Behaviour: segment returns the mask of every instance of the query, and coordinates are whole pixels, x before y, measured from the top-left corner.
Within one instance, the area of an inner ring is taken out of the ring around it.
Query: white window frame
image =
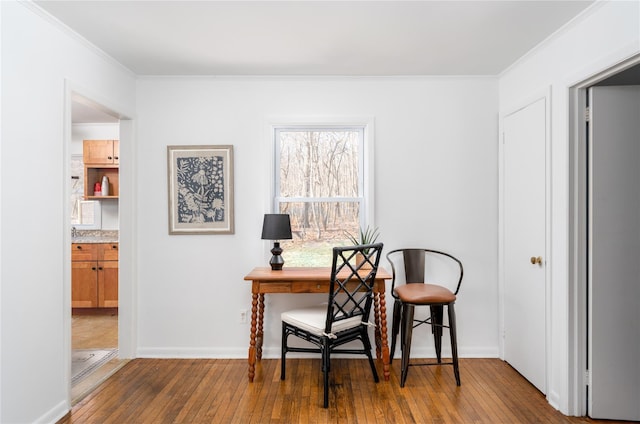
[[[282,118],[270,118],[269,135],[272,155],[271,170],[272,179],[271,196],[271,213],[278,213],[280,203],[283,199],[287,202],[304,201],[344,201],[349,202],[360,201],[360,225],[363,229],[368,225],[374,228],[375,224],[374,215],[374,157],[373,118],[369,117],[307,118],[286,117]],[[280,169],[279,164],[280,150],[278,140],[278,132],[288,130],[357,130],[362,132],[360,151],[362,152],[359,158],[359,166],[362,171],[359,176],[358,198],[349,197],[313,198],[297,198],[290,197],[284,198],[279,196],[279,187]]]

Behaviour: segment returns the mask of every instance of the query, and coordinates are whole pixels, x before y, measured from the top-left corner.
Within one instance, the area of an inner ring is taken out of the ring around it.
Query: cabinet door
[[[104,261],[102,262],[98,262],[98,307],[118,307],[118,261]]]
[[[77,308],[93,308],[98,307],[97,263],[94,261],[72,261],[72,307]]]
[[[115,164],[119,164],[119,140],[113,140],[113,163]]]
[[[114,140],[84,140],[83,145],[83,160],[85,165],[92,164],[114,164]]]

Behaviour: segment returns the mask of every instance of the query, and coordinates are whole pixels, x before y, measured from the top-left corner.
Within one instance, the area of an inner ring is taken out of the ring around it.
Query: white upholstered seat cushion
[[[327,304],[283,312],[281,316],[282,321],[302,329],[318,336],[322,336],[325,330],[327,311]],[[348,329],[356,327],[362,323],[362,316],[357,316],[334,322],[331,333],[335,334]]]

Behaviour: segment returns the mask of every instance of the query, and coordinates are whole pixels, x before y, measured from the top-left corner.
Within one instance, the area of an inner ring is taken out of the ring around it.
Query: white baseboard
[[[196,359],[200,358],[207,359],[246,359],[248,354],[248,347],[243,349],[231,348],[220,348],[182,347],[145,347],[137,349],[137,358],[173,358]]]
[[[51,424],[55,423],[65,416],[70,410],[70,406],[66,400],[60,402],[53,408],[35,420],[34,423],[51,423]]]
[[[248,354],[248,347],[242,348],[204,348],[194,347],[190,348],[180,347],[146,347],[137,349],[137,358],[174,358],[195,359],[199,358],[218,359],[246,359]],[[459,358],[499,358],[499,352],[497,347],[475,347],[467,349],[459,349]],[[417,347],[412,349],[411,356],[417,358],[430,358],[435,357],[435,351],[433,347],[421,348]],[[276,359],[280,358],[280,346],[275,347],[267,347],[263,348],[262,358],[266,359]],[[313,355],[295,353],[291,353],[287,357],[313,357]],[[451,357],[450,350],[444,347],[442,353],[443,357]],[[395,358],[399,358],[400,352],[399,344],[396,348]],[[345,357],[354,357],[351,355],[345,355]]]

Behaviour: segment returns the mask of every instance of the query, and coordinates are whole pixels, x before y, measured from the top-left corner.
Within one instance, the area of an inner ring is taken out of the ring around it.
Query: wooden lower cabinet
[[[105,261],[103,262],[98,262],[98,307],[118,307],[118,261]]]
[[[98,306],[97,261],[72,261],[72,308],[97,308]]]
[[[118,307],[118,270],[117,243],[91,244],[72,244],[72,308],[105,308]]]

